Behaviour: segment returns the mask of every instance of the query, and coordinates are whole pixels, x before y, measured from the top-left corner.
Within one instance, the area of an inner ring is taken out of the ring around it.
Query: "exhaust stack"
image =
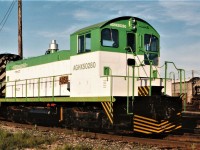
[[[59,50],[58,47],[58,43],[57,45],[56,40],[52,40],[52,41],[49,45],[49,49],[47,50],[45,54],[49,54],[57,52]]]

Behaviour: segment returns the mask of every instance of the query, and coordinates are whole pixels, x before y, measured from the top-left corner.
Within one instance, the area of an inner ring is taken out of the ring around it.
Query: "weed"
[[[15,133],[10,133],[6,131],[0,129],[0,149],[4,150],[5,149],[15,149],[30,148],[34,148],[40,146],[42,144],[51,144],[54,140],[55,142],[55,138],[46,136],[35,136],[25,132],[23,133],[19,132]]]

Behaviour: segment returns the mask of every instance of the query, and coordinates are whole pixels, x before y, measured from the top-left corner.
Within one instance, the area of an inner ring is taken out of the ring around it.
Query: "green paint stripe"
[[[28,98],[30,97],[26,98],[0,98],[0,102],[53,102],[51,101],[58,102],[109,102],[111,101],[111,97],[110,96],[108,97],[34,97]],[[112,100],[114,102],[115,100],[116,99]]]

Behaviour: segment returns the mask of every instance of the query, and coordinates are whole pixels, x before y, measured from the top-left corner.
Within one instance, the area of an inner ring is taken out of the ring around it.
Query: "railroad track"
[[[185,133],[182,135],[170,135],[165,138],[167,140],[181,141],[185,142],[189,142],[200,143],[200,134],[193,134],[189,133]]]
[[[134,143],[144,145],[148,145],[155,146],[162,149],[174,149],[172,148],[184,150],[192,149],[196,150],[200,149],[200,138],[199,134],[192,134],[186,133],[182,135],[170,135],[162,139],[143,138],[139,137],[121,135],[111,134],[106,134],[90,132],[82,131],[71,129],[62,128],[54,127],[48,127],[33,125],[23,124],[12,122],[4,121],[0,121],[0,125],[2,126],[6,126],[10,127],[23,129],[36,130],[40,132],[52,132],[68,134],[74,135],[78,137],[96,139],[112,141],[117,141],[130,143]]]

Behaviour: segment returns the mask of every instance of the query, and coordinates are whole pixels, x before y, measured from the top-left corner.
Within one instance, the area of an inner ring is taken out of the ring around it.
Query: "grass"
[[[40,146],[42,144],[51,144],[55,139],[54,137],[42,136],[35,136],[29,133],[24,132],[24,133],[19,132],[15,133],[10,133],[4,130],[0,129],[0,148],[1,150],[14,149],[32,148],[36,148]]]
[[[92,150],[94,149],[90,146],[86,146],[88,145],[81,144],[74,146],[70,144],[66,144],[61,148],[57,148],[57,150]]]

